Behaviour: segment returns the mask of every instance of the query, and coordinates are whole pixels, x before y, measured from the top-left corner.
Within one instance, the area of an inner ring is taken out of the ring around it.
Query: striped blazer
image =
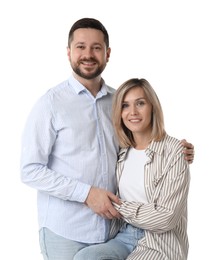
[[[134,226],[141,228],[145,230],[145,237],[139,241],[134,251],[129,255],[127,259],[156,260],[183,260],[187,259],[188,251],[187,222],[187,202],[190,179],[189,166],[187,161],[185,161],[182,151],[183,148],[179,140],[167,135],[162,141],[156,142],[153,141],[146,150],[146,155],[150,158],[145,165],[144,173],[145,175],[145,189],[148,203],[126,201],[122,201],[121,206],[115,204],[116,209],[120,212],[124,220]],[[129,148],[120,150],[116,173],[118,182],[120,180],[126,156]],[[113,225],[113,232],[115,228]]]

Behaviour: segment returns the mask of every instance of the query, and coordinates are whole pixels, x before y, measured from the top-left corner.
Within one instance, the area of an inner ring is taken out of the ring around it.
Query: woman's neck
[[[136,135],[134,136],[134,140],[136,144],[136,146],[134,148],[138,150],[142,150],[146,149],[149,145],[151,141],[150,135]]]

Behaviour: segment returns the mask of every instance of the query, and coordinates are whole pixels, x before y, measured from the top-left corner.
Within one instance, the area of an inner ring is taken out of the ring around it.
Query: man
[[[109,36],[104,26],[97,19],[84,18],[75,22],[69,32],[67,53],[73,72],[69,79],[51,89],[39,99],[33,108],[27,120],[23,136],[21,167],[22,181],[38,191],[38,217],[40,233],[40,245],[44,259],[56,259],[63,260],[72,259],[79,250],[91,244],[105,242],[108,237],[111,218],[120,218],[119,214],[113,206],[111,202],[119,202],[118,198],[114,195],[116,190],[115,169],[118,150],[118,145],[114,135],[111,119],[111,110],[112,96],[115,90],[106,85],[101,75],[110,57]],[[191,162],[193,158],[193,149],[189,149],[187,158]],[[193,148],[191,144],[185,143],[185,148]]]

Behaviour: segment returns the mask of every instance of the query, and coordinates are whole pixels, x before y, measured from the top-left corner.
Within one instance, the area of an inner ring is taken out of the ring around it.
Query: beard
[[[98,66],[95,70],[91,72],[92,68],[89,73],[89,69],[87,68],[86,72],[84,72],[80,69],[80,65],[79,67],[81,60],[79,63],[75,64],[74,65],[71,61],[71,66],[74,72],[79,76],[85,79],[86,79],[90,80],[95,78],[101,74],[105,68],[106,64],[104,64],[100,66]],[[96,62],[97,64],[99,63],[95,60],[91,59],[92,60],[83,60],[85,61],[89,61]]]

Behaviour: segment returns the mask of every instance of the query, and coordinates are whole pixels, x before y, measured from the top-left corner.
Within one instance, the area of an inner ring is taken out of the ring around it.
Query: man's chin
[[[98,71],[94,73],[90,73],[88,72],[84,73],[80,71],[77,71],[76,69],[75,73],[82,78],[89,80],[95,79],[97,77],[102,73],[102,71]]]

